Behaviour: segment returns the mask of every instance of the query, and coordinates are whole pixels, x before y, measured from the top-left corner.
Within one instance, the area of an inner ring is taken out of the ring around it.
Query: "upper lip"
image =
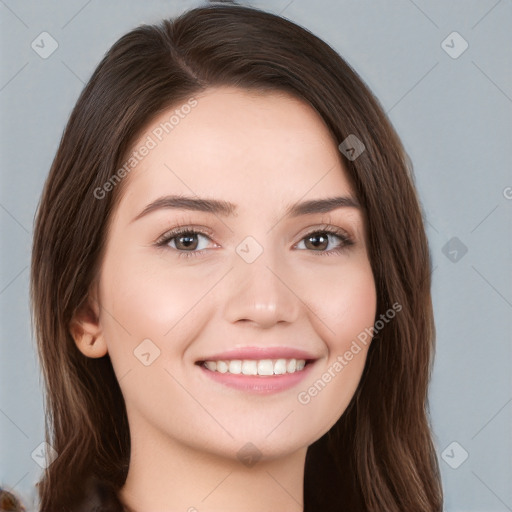
[[[248,360],[253,359],[257,360],[268,359],[293,359],[314,360],[318,359],[314,355],[304,350],[288,347],[245,347],[232,349],[207,356],[198,361],[240,360]]]

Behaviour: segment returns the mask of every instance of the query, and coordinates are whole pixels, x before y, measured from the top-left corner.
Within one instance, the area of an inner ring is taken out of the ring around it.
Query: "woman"
[[[403,146],[377,101],[355,72],[328,45],[294,23],[259,10],[229,4],[192,9],[177,19],[135,29],[116,42],[98,66],[72,112],[43,192],[35,225],[31,281],[34,320],[47,397],[47,441],[53,455],[39,485],[42,512],[65,510],[301,510],[442,511],[442,487],[428,419],[427,394],[434,347],[434,329],[430,290],[430,259],[419,202]]]

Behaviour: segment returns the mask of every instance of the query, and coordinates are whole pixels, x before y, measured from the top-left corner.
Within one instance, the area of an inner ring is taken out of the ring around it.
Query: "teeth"
[[[258,363],[258,375],[273,375],[273,364],[272,360],[260,360]]]
[[[275,362],[274,367],[274,374],[285,374],[286,372],[286,359],[279,359]]]
[[[238,360],[233,360],[229,362],[228,372],[232,374],[240,374],[242,371],[242,361]]]
[[[288,373],[294,373],[303,370],[306,364],[306,360],[288,359],[279,359],[275,360],[267,359],[262,360],[235,360],[205,361],[204,366],[211,371],[216,371],[220,373],[225,373],[249,375],[258,375],[263,376],[280,375]]]
[[[222,373],[226,373],[228,370],[228,364],[224,361],[220,361],[216,362],[216,371]]]
[[[242,363],[242,374],[247,375],[257,375],[257,361],[251,360],[244,360]]]
[[[212,371],[216,371],[217,367],[217,363],[214,361],[207,361],[204,363],[207,368]]]

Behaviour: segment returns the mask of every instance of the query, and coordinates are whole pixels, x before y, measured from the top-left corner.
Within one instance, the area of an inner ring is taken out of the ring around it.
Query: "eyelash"
[[[327,251],[309,251],[315,253],[317,253],[321,256],[330,256],[342,253],[347,247],[354,245],[354,241],[342,230],[328,226],[325,227],[311,231],[303,237],[300,241],[302,241],[313,235],[322,234],[332,235],[340,238],[341,242],[340,246],[334,249]],[[201,235],[211,239],[211,234],[210,233],[185,226],[180,226],[164,234],[156,241],[154,245],[160,248],[165,248],[170,241],[182,234],[188,234]],[[176,251],[179,257],[184,257],[186,258],[200,256],[206,251],[204,250],[185,251],[169,247],[169,249]]]

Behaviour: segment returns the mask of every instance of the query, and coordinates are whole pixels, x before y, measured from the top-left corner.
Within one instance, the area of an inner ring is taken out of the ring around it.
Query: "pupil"
[[[195,235],[182,235],[179,239],[179,240],[181,244],[184,239],[185,241],[183,245],[187,248],[190,248],[190,245],[194,245],[194,239]]]
[[[318,240],[320,240],[320,242],[319,243],[324,246],[327,241],[328,243],[328,239],[324,236],[320,234],[321,235],[317,235],[311,236],[309,238],[310,240],[314,240],[317,242],[313,242],[313,245],[318,248]]]

